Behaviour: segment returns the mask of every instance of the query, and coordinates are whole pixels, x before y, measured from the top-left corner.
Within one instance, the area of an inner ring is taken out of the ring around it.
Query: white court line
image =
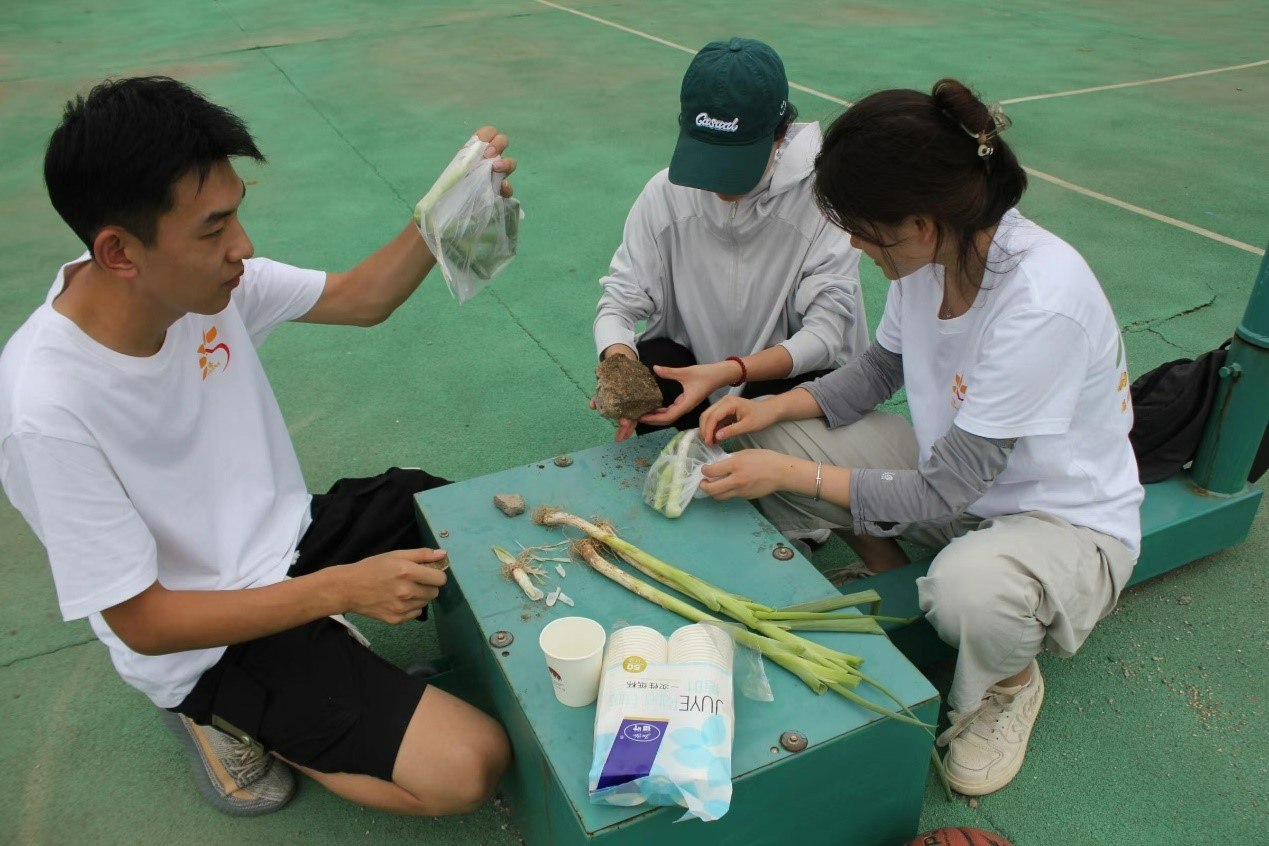
[[[1263,66],[1269,64],[1269,59],[1238,65],[1193,72],[1144,80],[1099,86],[1073,90],[1008,99],[1000,101],[1002,105],[1006,105],[1117,89],[1155,84]]]
[[[1265,250],[1175,218],[1170,217],[1083,187],[1057,177],[1028,167],[1026,171],[1031,175],[1077,193],[1208,238],[1259,256],[1265,256]],[[535,0],[537,3],[593,21],[693,55],[697,52],[688,47],[591,14],[546,0]],[[1267,64],[1269,59],[1241,66],[1205,71],[1165,78],[1105,86],[1097,88],[1001,101],[1006,104],[1047,97],[1063,96],[1090,91],[1141,85]],[[811,88],[789,82],[790,87],[841,105],[850,106],[850,102]]]
[[[1259,256],[1265,256],[1265,250],[1175,218],[1161,214],[1075,184],[1055,176],[1028,167],[1024,167],[1028,174],[1083,195],[1141,215],[1160,222],[1168,224]]]
[[[663,39],[640,30],[625,26],[603,18],[546,0],[535,0],[540,4],[584,18],[646,39],[681,51],[693,56],[699,51],[681,44]],[[789,82],[790,88],[810,94],[840,105],[847,106],[852,104],[848,101],[834,96],[793,82]]]

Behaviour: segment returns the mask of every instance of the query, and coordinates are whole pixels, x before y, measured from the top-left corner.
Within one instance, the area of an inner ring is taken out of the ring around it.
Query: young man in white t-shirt
[[[433,816],[470,810],[488,799],[510,759],[507,738],[494,719],[377,657],[336,617],[352,610],[393,624],[419,617],[445,583],[443,550],[422,549],[409,494],[445,480],[395,468],[379,478],[341,481],[326,495],[309,497],[285,424],[255,349],[282,321],[370,326],[385,319],[410,296],[436,262],[412,224],[347,273],[322,273],[259,259],[236,214],[247,190],[230,159],[263,158],[242,121],[175,80],[158,77],[108,81],[70,102],[46,149],[45,178],[53,205],[89,250],[60,269],[45,302],[10,339],[0,357],[0,481],[47,549],[63,617],[88,618],[123,678],[157,704],[191,756],[204,793],[221,811],[242,815],[268,812],[287,802],[295,786],[285,759],[337,794],[369,807]],[[478,133],[500,157],[508,139],[487,126]],[[515,161],[501,158],[493,168],[510,174]]]

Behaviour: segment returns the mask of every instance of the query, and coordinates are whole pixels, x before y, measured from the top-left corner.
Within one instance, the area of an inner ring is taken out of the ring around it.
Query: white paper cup
[[[665,663],[668,655],[668,641],[660,632],[645,626],[626,626],[611,633],[608,639],[608,643],[603,664],[607,667],[617,664],[624,664],[628,659],[639,658],[644,664]]]
[[[564,617],[552,621],[543,628],[539,640],[557,699],[563,704],[572,707],[582,707],[592,704],[597,697],[606,636],[605,628],[597,621],[583,617]]]
[[[673,663],[708,662],[727,669],[732,666],[734,644],[729,634],[714,626],[692,624],[678,629],[670,636],[668,659]]]

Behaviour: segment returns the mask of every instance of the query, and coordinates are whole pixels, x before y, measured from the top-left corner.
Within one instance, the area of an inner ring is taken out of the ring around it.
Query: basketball
[[[960,827],[958,828],[942,828],[920,834],[910,842],[908,846],[1013,846],[1010,842],[1001,835],[975,828]]]

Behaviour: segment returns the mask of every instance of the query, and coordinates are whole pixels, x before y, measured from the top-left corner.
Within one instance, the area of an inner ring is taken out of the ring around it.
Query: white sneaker
[[[1012,687],[992,686],[977,709],[967,713],[949,712],[952,724],[937,740],[938,745],[949,747],[944,761],[950,786],[959,793],[969,796],[980,796],[992,793],[1006,786],[1020,771],[1030,736],[1044,698],[1044,683],[1037,664],[1034,659],[1030,666],[1032,675],[1028,685]]]

